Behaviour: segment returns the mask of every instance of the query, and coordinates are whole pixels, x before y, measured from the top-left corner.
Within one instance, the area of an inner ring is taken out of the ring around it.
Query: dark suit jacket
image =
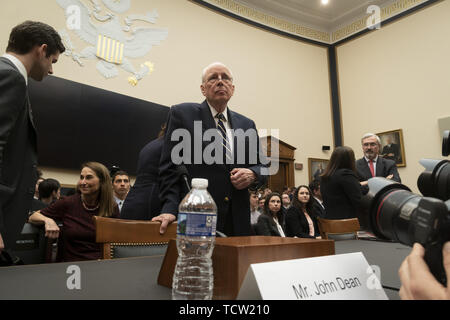
[[[316,200],[313,196],[312,199],[312,206],[315,211],[316,215],[317,213],[318,217],[320,217],[324,218],[326,214],[326,210],[325,210],[324,206],[321,205],[318,200]]]
[[[12,248],[25,223],[34,193],[37,176],[37,148],[36,135],[25,80],[12,62],[1,56],[0,61],[0,232],[5,243],[5,248]]]
[[[401,180],[397,168],[395,161],[383,158],[379,156],[376,165],[376,177],[386,177],[393,173],[393,180],[401,183]],[[359,181],[365,181],[372,178],[371,172],[369,167],[365,158],[361,158],[356,161],[356,168],[358,175]]]
[[[388,159],[383,158],[379,156],[376,165],[376,177],[386,177],[393,174],[392,180],[401,183],[401,179],[399,175],[395,161]],[[359,181],[366,181],[372,177],[369,166],[367,162],[364,157],[357,160],[356,163],[356,168]],[[363,196],[367,194],[370,188],[366,185],[362,186],[362,190]]]
[[[244,146],[245,158],[242,164],[207,164],[202,156],[204,150],[212,142],[206,141],[201,143],[204,132],[209,129],[216,129],[216,125],[206,100],[202,104],[188,103],[172,106],[168,116],[166,132],[160,165],[161,190],[160,194],[163,205],[161,213],[170,213],[177,215],[178,211],[180,188],[177,184],[178,178],[176,167],[171,158],[172,149],[182,143],[186,143],[186,151],[191,154],[183,154],[184,158],[181,163],[186,166],[191,178],[204,178],[209,180],[208,190],[216,203],[218,210],[217,230],[227,233],[225,229],[226,217],[233,226],[233,234],[226,235],[251,235],[249,195],[247,189],[239,190],[235,189],[231,183],[230,172],[233,168],[248,168],[256,174],[258,182],[263,185],[267,178],[261,174],[262,167],[259,155],[259,139],[250,145],[250,139],[246,138]],[[232,111],[228,107],[228,119],[233,130],[242,129],[246,132],[249,128],[256,130],[254,122],[244,116]],[[189,142],[182,138],[178,141],[171,141],[172,133],[178,129],[184,129],[190,136]],[[234,138],[234,155],[236,160],[236,153],[238,148],[236,138]],[[251,159],[249,155],[255,155],[255,159]]]
[[[338,169],[332,176],[327,179],[322,177],[320,188],[326,211],[325,219],[345,219],[358,217],[357,216],[362,196],[361,185],[355,173],[348,169]]]
[[[161,213],[161,205],[159,195],[159,183],[158,170],[164,139],[161,137],[150,142],[140,151],[138,163],[136,180],[129,192],[126,198],[121,211],[120,217],[124,219],[145,220],[150,220]]]
[[[269,236],[276,236],[280,237],[281,235],[279,232],[275,222],[272,217],[264,213],[258,217],[258,219],[257,224],[254,226],[256,235]],[[278,221],[284,232],[286,233],[285,225],[283,217],[283,212],[281,209],[278,215],[277,214]]]
[[[286,236],[291,237],[310,238],[314,238],[320,236],[320,234],[317,222],[317,214],[313,208],[312,212],[308,212],[309,215],[313,222],[314,228],[314,236],[310,236],[309,233],[310,231],[309,224],[304,213],[292,205],[287,211],[285,224],[286,226]]]

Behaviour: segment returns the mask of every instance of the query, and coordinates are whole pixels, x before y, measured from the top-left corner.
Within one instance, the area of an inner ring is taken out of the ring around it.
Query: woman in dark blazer
[[[318,215],[313,207],[313,203],[310,188],[305,185],[301,185],[295,190],[292,205],[288,210],[286,216],[286,236],[290,237],[311,238],[320,238],[320,234],[317,222],[317,217]]]
[[[345,219],[357,217],[362,195],[360,182],[357,177],[355,166],[355,156],[353,150],[349,147],[344,146],[342,147],[337,147],[333,152],[329,163],[325,171],[321,177],[321,192],[326,212],[325,219]]]
[[[257,235],[272,236],[276,236],[285,237],[284,218],[284,214],[283,210],[282,205],[281,195],[277,193],[270,193],[266,198],[264,205],[264,212],[259,216],[257,224],[255,226],[255,231]]]

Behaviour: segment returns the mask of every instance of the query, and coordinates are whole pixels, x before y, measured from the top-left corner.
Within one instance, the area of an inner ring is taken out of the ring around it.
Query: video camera
[[[444,243],[450,240],[450,161],[446,160],[422,159],[420,163],[425,169],[418,178],[418,187],[423,196],[412,193],[407,186],[384,178],[376,177],[368,180],[369,192],[363,199],[363,207],[368,211],[361,218],[365,226],[369,227],[376,237],[383,239],[390,239],[411,246],[417,242],[425,247],[425,259],[432,273],[439,282],[446,286],[447,281],[442,260],[442,248]],[[442,146],[442,156],[448,156],[450,152],[450,131],[445,131]]]

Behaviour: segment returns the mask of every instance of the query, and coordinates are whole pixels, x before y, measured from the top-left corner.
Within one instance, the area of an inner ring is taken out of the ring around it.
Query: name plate
[[[369,265],[362,252],[354,253],[337,255],[262,263],[250,265],[238,295],[238,299],[255,300],[344,300],[388,300],[374,269]]]

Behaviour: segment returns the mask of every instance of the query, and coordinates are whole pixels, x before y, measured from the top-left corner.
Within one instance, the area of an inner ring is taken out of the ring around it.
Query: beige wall
[[[332,145],[333,139],[331,122],[327,56],[327,52],[324,48],[288,39],[247,25],[216,13],[186,0],[133,0],[130,13],[145,13],[156,8],[160,17],[154,27],[168,27],[169,37],[159,45],[154,47],[145,58],[132,60],[136,67],[150,59],[155,65],[154,73],[140,81],[136,87],[131,87],[126,80],[129,74],[121,70],[117,78],[106,80],[95,69],[96,61],[86,61],[85,67],[80,67],[67,56],[63,56],[54,68],[55,74],[60,77],[108,90],[158,103],[168,105],[189,101],[201,102],[203,98],[199,90],[202,69],[211,62],[221,61],[231,68],[235,77],[236,92],[229,107],[255,120],[258,128],[280,129],[280,139],[296,147],[296,162],[303,163],[305,169],[296,172],[296,185],[307,182],[307,157],[322,158],[329,156],[321,151],[321,145]],[[6,2],[2,6],[0,26],[0,52],[4,51],[9,33],[13,26],[27,19],[40,20],[52,25],[58,30],[65,28],[65,18],[62,10],[54,0],[37,1],[19,0]],[[78,172],[44,168],[45,177],[53,176],[66,184],[77,183]],[[69,32],[77,53],[86,46],[73,32]]]
[[[450,65],[449,61],[450,53],[450,1],[443,1],[432,6],[384,27],[376,31],[340,46],[337,51],[340,82],[340,92],[344,138],[344,144],[354,148],[357,157],[362,157],[360,139],[365,132],[381,132],[399,129],[403,129],[406,159],[406,167],[399,169],[403,182],[417,193],[417,177],[424,169],[417,163],[422,158],[441,158],[441,140],[437,119],[450,116],[450,88],[449,83]]]

